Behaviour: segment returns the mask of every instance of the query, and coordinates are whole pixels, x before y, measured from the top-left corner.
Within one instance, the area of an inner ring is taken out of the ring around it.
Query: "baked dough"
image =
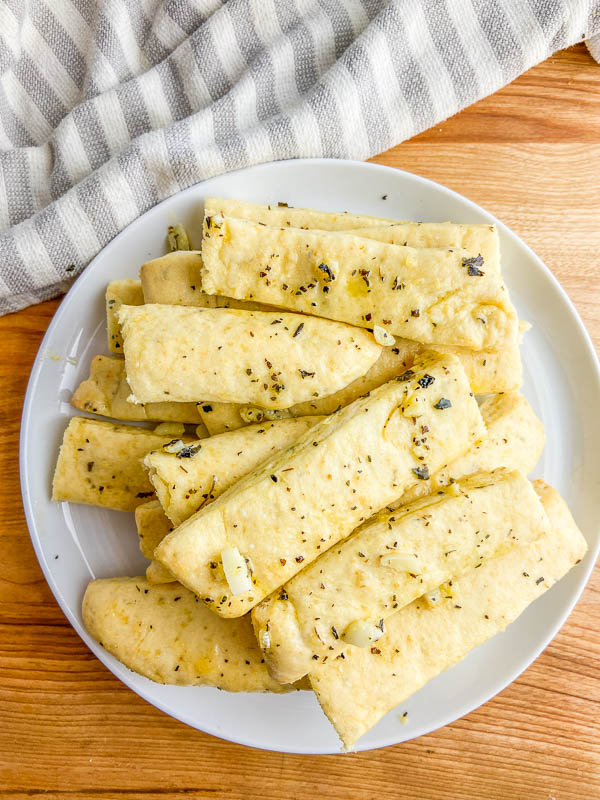
[[[517,341],[517,316],[497,266],[460,248],[410,248],[337,232],[307,231],[294,228],[278,229],[245,220],[217,215],[205,218],[202,252],[202,285],[205,292],[253,300],[342,321],[361,327],[381,326],[393,334],[425,343],[466,346],[477,350],[488,349],[503,350]]]
[[[140,305],[144,303],[144,297],[140,281],[131,279],[125,279],[110,282],[107,287],[105,297],[106,309],[108,347],[111,352],[122,355],[123,343],[119,324],[116,315],[122,304],[133,305]]]
[[[494,395],[484,400],[480,407],[486,430],[482,439],[474,443],[466,453],[439,471],[429,479],[422,481],[405,492],[399,500],[392,504],[393,508],[413,502],[418,498],[435,492],[448,485],[454,480],[476,472],[493,470],[499,467],[518,469],[526,475],[532,470],[542,454],[545,442],[544,427],[523,395],[517,392],[513,392],[502,395]]]
[[[370,333],[339,322],[279,312],[253,312],[225,309],[209,309],[154,304],[137,307],[122,306],[118,315],[123,334],[127,379],[135,402],[156,402],[167,400],[179,402],[202,401],[248,402],[270,408],[284,408],[310,398],[333,393],[365,373],[379,357],[382,349]]]
[[[399,374],[414,363],[427,350],[424,345],[404,339],[398,338],[395,347],[384,347],[380,356],[367,373],[332,395],[297,404],[288,409],[272,411],[240,404],[211,403],[201,405],[201,416],[211,436],[227,430],[234,430],[248,424],[248,419],[256,420],[261,417],[267,419],[303,416],[309,414],[330,414]],[[516,343],[505,351],[474,351],[456,347],[437,347],[429,349],[438,352],[455,353],[461,362],[474,392],[480,394],[511,392],[518,388],[522,381],[522,370],[519,348]]]
[[[78,417],[74,417],[69,422],[64,434],[54,475],[52,497],[53,501],[67,501],[106,507],[118,510],[132,511],[139,505],[154,497],[154,491],[141,460],[149,451],[161,447],[173,437],[157,434],[152,431],[137,427]]]
[[[131,391],[126,379],[124,359],[112,356],[98,355],[93,358],[90,367],[90,377],[82,382],[75,391],[71,399],[71,405],[78,409],[117,419],[132,421],[142,420],[184,422],[204,426],[198,404],[165,402],[142,404],[134,404],[127,401]]]
[[[151,585],[142,576],[94,580],[88,585],[83,600],[83,619],[88,632],[109,652],[130,669],[156,682],[184,686],[211,686],[230,691],[260,691],[285,692],[300,687],[282,686],[271,679],[262,660],[262,654],[255,641],[249,617],[226,621],[212,613],[190,592],[178,584]]]
[[[206,410],[200,412],[203,422],[211,436],[230,431],[234,431],[251,423],[242,419],[240,412],[245,407],[243,404],[225,403],[212,403],[203,404]],[[273,409],[268,411],[277,418],[286,418],[290,417],[293,406],[289,409],[273,411]],[[261,415],[264,419],[264,408]]]
[[[194,591],[221,616],[241,616],[365,520],[427,474],[432,473],[467,450],[485,432],[482,419],[460,363],[454,356],[434,355],[414,365],[412,369],[317,424],[287,450],[279,452],[177,528],[158,547],[154,556],[172,571],[184,585]],[[252,589],[233,595],[221,566],[222,552],[236,547],[251,569]]]
[[[431,495],[452,482],[475,472],[492,470],[498,467],[502,467],[527,473],[533,468],[542,452],[544,444],[544,429],[526,399],[517,392],[504,395],[496,395],[486,399],[479,408],[486,426],[485,436],[473,444],[467,453],[429,479],[421,481],[389,507],[390,511],[416,501],[422,496]],[[287,604],[276,602],[281,593],[277,592],[253,610],[258,639],[262,641],[268,625],[273,632],[268,634],[275,663],[286,655],[285,643],[281,642],[269,620],[271,612],[277,619],[277,609],[283,612],[281,623],[284,627],[282,636],[286,635],[286,614]],[[301,580],[306,572],[320,563],[320,559],[293,579],[291,583]],[[298,635],[297,625],[291,620],[291,638]]]
[[[346,231],[354,235],[362,236],[393,244],[407,245],[416,248],[456,247],[465,249],[473,256],[482,255],[485,262],[498,269],[500,262],[498,232],[494,224],[458,224],[449,222],[437,223],[400,221],[391,219],[343,212],[328,212],[310,209],[281,206],[267,206],[230,199],[210,197],[205,200],[205,217],[212,217],[216,215],[240,218],[277,228],[293,227],[303,229],[331,231]]]
[[[495,225],[480,224],[432,223],[399,222],[388,225],[371,226],[349,230],[350,234],[388,243],[416,248],[431,248],[448,247],[464,249],[472,256],[481,255],[488,268],[499,270],[500,264],[499,237]]]
[[[164,513],[161,505],[158,500],[152,500],[139,505],[135,510],[135,519],[141,553],[148,559],[153,559],[155,549],[165,536],[173,530],[174,526]]]
[[[585,554],[587,546],[566,505],[556,491],[541,481],[535,481],[534,485],[550,521],[550,530],[537,540],[519,544],[508,553],[485,563],[453,584],[450,596],[433,609],[420,598],[391,617],[386,624],[386,633],[373,648],[348,648],[343,659],[338,657],[316,665],[310,674],[311,684],[323,709],[348,749],[389,711],[405,700],[434,677],[459,662],[473,649],[504,629],[520,615],[526,607],[568,572]]]
[[[146,569],[146,579],[151,583],[156,584],[173,582],[177,579],[161,564],[153,560],[154,550],[166,535],[175,528],[164,512],[158,500],[152,500],[139,506],[135,510],[135,519],[141,553],[152,562]]]
[[[177,582],[175,578],[170,571],[157,561],[152,560],[146,569],[146,579],[151,584],[161,584]]]
[[[176,453],[168,452],[163,448],[149,453],[144,460],[144,465],[164,511],[174,525],[179,525],[197,511],[215,499],[241,478],[275,453],[292,445],[295,440],[320,421],[321,417],[302,417],[249,426],[240,430],[221,434],[194,444]]]
[[[540,502],[529,481],[519,472],[500,469],[493,472],[479,473],[455,482],[450,488],[376,517],[304,569],[281,589],[253,610],[253,624],[271,675],[281,682],[290,682],[308,673],[314,663],[326,661],[348,647],[349,633],[358,626],[378,626],[385,636],[385,620],[410,602],[512,548],[518,543],[533,540],[547,533],[548,522]]]
[[[176,251],[144,263],[140,270],[141,284],[145,303],[157,303],[175,305],[186,305],[204,308],[227,308],[249,310],[273,310],[268,306],[254,302],[207,294],[202,291],[201,276],[201,251]]]
[[[265,205],[228,198],[214,197],[205,198],[204,216],[211,216],[218,215],[236,217],[275,227],[290,227],[331,231],[343,231],[357,228],[394,225],[399,224],[398,220],[344,212],[329,212],[306,208],[286,206],[287,204]],[[419,223],[408,223],[416,225]]]
[[[475,351],[469,348],[447,345],[426,345],[397,336],[396,348],[415,357],[422,354],[426,349],[435,349],[441,352],[451,352],[459,356],[468,375],[474,391],[482,394],[509,391],[519,388],[522,382],[522,367],[518,342],[508,342],[502,351],[486,350]],[[194,253],[182,251],[177,261],[169,261],[168,266],[160,265],[147,272],[154,278],[151,290],[144,292],[148,302],[168,304],[213,307],[208,304],[209,299],[218,301],[218,307],[252,310],[270,310],[268,305],[238,300],[187,290],[189,279],[188,274],[190,266],[184,262],[192,260],[192,268],[199,271],[200,267]],[[393,348],[386,347],[386,353]],[[199,276],[193,280],[200,281]],[[217,433],[227,429],[221,428]]]

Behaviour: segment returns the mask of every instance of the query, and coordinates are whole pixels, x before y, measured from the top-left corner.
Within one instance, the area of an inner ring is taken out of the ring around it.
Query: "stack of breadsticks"
[[[91,634],[128,667],[161,683],[216,686],[231,691],[281,691],[310,687],[347,748],[404,699],[506,626],[582,558],[587,545],[559,494],[545,483],[526,479],[544,448],[544,429],[521,393],[520,325],[501,273],[498,233],[493,225],[411,222],[210,198],[205,203],[201,252],[182,248],[142,265],[139,281],[114,281],[106,290],[109,355],[97,355],[71,402],[77,408],[118,422],[74,416],[65,433],[54,477],[53,499],[134,511],[142,553],[150,560],[146,576],[94,580],[83,597],[83,618]],[[189,248],[184,232],[177,229],[170,240]]]

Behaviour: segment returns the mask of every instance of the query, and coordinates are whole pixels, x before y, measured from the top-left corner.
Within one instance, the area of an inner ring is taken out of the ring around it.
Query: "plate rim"
[[[226,741],[260,750],[305,755],[323,755],[340,753],[327,748],[310,750],[287,746],[267,747],[222,733],[202,720],[202,727],[175,716],[164,701],[151,696],[151,689],[133,685],[129,676],[140,676],[122,664],[95,641],[71,611],[54,577],[42,550],[33,510],[33,499],[29,490],[26,455],[29,433],[27,421],[32,409],[33,397],[42,367],[47,346],[69,305],[69,298],[78,288],[80,281],[100,257],[106,257],[134,225],[161,207],[188,193],[192,194],[206,182],[226,176],[260,170],[278,169],[286,165],[327,165],[339,168],[350,167],[398,175],[466,203],[497,226],[499,231],[522,247],[553,286],[568,310],[594,369],[595,392],[600,396],[600,360],[590,336],[577,309],[568,294],[554,274],[526,242],[493,214],[466,196],[444,185],[418,174],[387,165],[348,159],[322,158],[298,158],[261,163],[211,177],[183,189],[165,198],[134,219],[97,253],[77,277],[60,302],[41,341],[31,368],[23,403],[20,425],[19,456],[19,472],[22,500],[29,536],[37,559],[45,579],[61,610],[83,642],[112,674],[136,694],[162,712],[181,723]],[[389,747],[409,741],[440,729],[464,717],[494,698],[524,673],[556,637],[580,598],[594,568],[600,551],[600,523],[597,523],[596,543],[588,546],[587,563],[580,573],[576,586],[561,613],[551,624],[552,631],[525,658],[525,662],[495,682],[493,689],[486,700],[465,703],[456,711],[447,713],[438,724],[418,730],[408,737],[400,737],[394,742],[361,746],[359,740],[353,752],[361,752]]]

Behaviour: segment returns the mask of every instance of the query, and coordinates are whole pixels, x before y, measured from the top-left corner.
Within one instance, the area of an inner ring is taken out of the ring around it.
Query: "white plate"
[[[288,695],[232,694],[211,689],[160,686],[127,670],[88,636],[81,622],[81,600],[87,582],[94,577],[142,574],[147,564],[139,552],[132,514],[50,501],[51,479],[61,438],[69,417],[77,413],[68,404],[73,389],[87,376],[91,357],[106,350],[103,294],[108,280],[136,276],[141,263],[164,252],[166,226],[178,220],[189,226],[198,245],[203,198],[208,195],[230,196],[266,203],[285,201],[293,205],[427,221],[492,222],[495,218],[460,195],[420,177],[383,166],[331,160],[298,160],[263,165],[212,179],[168,199],[131,224],[96,257],[63,300],[45,336],[32,371],[24,406],[20,457],[23,500],[34,548],[50,587],[71,624],[98,658],[131,689],[165,712],[187,724],[220,737],[264,749],[304,753],[330,753],[340,751],[337,737],[309,691]],[[408,711],[408,725],[401,725],[397,712],[392,712],[359,741],[357,750],[381,747],[413,738],[450,723],[483,703],[505,687],[534,660],[560,628],[577,599],[595,562],[599,544],[600,428],[596,419],[600,402],[600,370],[591,342],[572,304],[555,279],[531,250],[503,225],[499,224],[505,278],[521,317],[535,325],[524,340],[525,394],[547,429],[547,446],[533,477],[541,477],[560,490],[591,545],[587,556],[564,580],[537,601],[508,630],[474,651],[459,665],[429,683],[398,710]]]

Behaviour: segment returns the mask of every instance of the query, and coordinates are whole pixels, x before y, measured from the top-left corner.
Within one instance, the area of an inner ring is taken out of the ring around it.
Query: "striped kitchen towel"
[[[131,221],[161,200],[190,185],[222,172],[266,161],[307,156],[364,159],[418,133],[504,85],[557,50],[595,36],[589,48],[598,58],[600,47],[600,0],[228,0],[0,0],[0,314],[60,294],[96,253]]]

